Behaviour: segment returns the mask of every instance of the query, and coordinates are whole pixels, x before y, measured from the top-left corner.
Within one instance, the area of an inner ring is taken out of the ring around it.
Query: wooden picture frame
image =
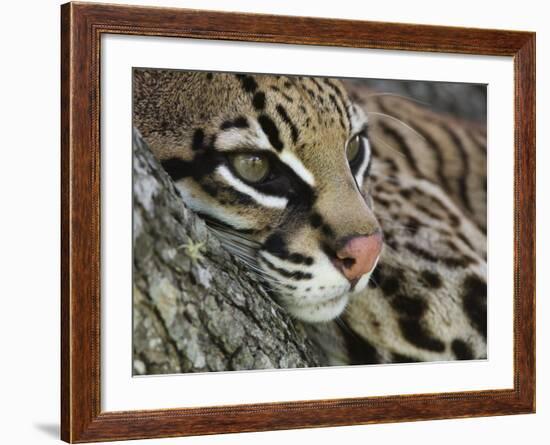
[[[68,442],[84,442],[330,426],[527,413],[535,412],[535,33],[523,32],[295,17],[97,4],[68,3],[61,7],[61,139],[62,257],[61,294],[61,438]],[[514,58],[515,86],[514,299],[514,389],[288,402],[195,408],[119,412],[102,412],[100,401],[100,230],[100,40],[102,34],[119,34],[244,41],[486,55],[510,56]]]

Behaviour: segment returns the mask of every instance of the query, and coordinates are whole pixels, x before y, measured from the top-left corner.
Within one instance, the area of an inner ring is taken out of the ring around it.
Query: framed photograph
[[[527,413],[535,412],[535,33],[524,32],[68,2],[62,6],[62,140],[62,376],[61,438],[70,443]]]

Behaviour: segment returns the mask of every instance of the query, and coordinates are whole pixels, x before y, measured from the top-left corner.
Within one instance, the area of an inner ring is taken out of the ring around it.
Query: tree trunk
[[[177,190],[137,132],[134,132],[133,143],[134,164],[133,193],[133,330],[134,374],[154,374],[320,366],[326,360],[318,346],[309,340],[302,325],[290,319],[287,313],[274,302],[263,287],[238,259],[226,252],[202,220],[185,207]]]

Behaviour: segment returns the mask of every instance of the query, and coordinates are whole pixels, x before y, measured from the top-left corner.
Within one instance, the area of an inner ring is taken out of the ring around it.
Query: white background
[[[2,417],[0,436],[3,443],[26,443],[39,444],[57,440],[59,406],[59,15],[58,2],[49,0],[33,1],[6,3],[3,8],[0,96],[2,161],[0,179],[2,222],[0,233],[0,253],[2,261],[2,298],[0,390]],[[339,442],[392,444],[401,442],[462,444],[468,441],[475,443],[488,439],[498,444],[511,444],[526,440],[532,443],[546,443],[550,410],[549,355],[542,350],[550,338],[550,328],[544,317],[550,315],[549,304],[543,297],[549,293],[550,279],[543,276],[544,266],[549,260],[550,236],[543,231],[550,210],[542,193],[549,190],[550,180],[542,167],[550,164],[548,150],[538,149],[538,216],[538,359],[537,415],[379,425],[148,441],[154,443],[206,444],[306,442],[329,443]],[[133,1],[133,3],[302,15],[325,16],[390,21],[533,30],[538,32],[537,87],[538,147],[550,147],[549,130],[543,123],[549,120],[550,87],[544,81],[548,79],[550,34],[543,2],[524,0],[519,7],[517,2],[495,2],[463,1],[448,8],[438,1],[380,1],[362,2],[342,0],[322,3],[292,0],[246,1]]]
[[[101,148],[102,152],[102,353],[102,410],[114,411],[302,400],[508,388],[513,386],[513,349],[512,345],[513,233],[513,66],[511,57],[483,57],[353,49],[315,48],[298,46],[174,39],[111,35],[102,39],[103,52],[101,80],[102,94]],[[326,369],[215,373],[132,378],[128,366],[131,361],[132,244],[131,227],[131,66],[220,70],[224,71],[275,72],[316,75],[460,81],[488,83],[488,153],[488,219],[489,223],[488,256],[491,260],[488,270],[488,316],[489,360],[439,364],[429,363],[389,366],[333,367]]]

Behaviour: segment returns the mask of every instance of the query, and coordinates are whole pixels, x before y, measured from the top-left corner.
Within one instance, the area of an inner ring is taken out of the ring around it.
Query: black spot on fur
[[[422,225],[420,221],[416,218],[412,216],[409,216],[406,223],[407,224],[407,228],[412,236],[416,235],[419,229]]]
[[[380,363],[381,361],[380,357],[375,347],[365,339],[359,335],[349,327],[346,323],[345,326],[340,325],[341,330],[345,343],[351,365],[372,364]]]
[[[289,102],[292,103],[294,102],[292,97],[287,94],[283,92],[281,93],[284,98]]]
[[[254,92],[257,88],[258,86],[254,78],[248,75],[237,74],[236,76],[241,82],[241,84],[243,88],[246,92]]]
[[[245,206],[254,206],[256,203],[248,194],[242,193],[235,189],[231,187],[227,187],[226,190],[232,195],[229,201],[233,204],[239,204]],[[243,214],[242,210],[238,210],[236,214]]]
[[[161,164],[164,169],[172,179],[173,181],[177,181],[181,179],[192,175],[192,163],[183,160],[178,158],[171,158],[161,162]]]
[[[385,243],[391,248],[395,251],[398,252],[400,248],[400,244],[395,240],[385,240]]]
[[[207,73],[206,77],[208,80],[212,80],[213,78],[213,74],[211,73]]]
[[[378,196],[376,197],[375,198],[375,202],[380,205],[384,207],[389,208],[392,204],[393,201],[390,201],[385,199]]]
[[[194,133],[192,145],[195,152],[194,156],[192,160],[186,160],[175,157],[163,160],[161,164],[166,171],[174,181],[187,177],[193,177],[196,181],[204,176],[209,175],[217,168],[219,164],[226,161],[222,154],[212,148],[213,141],[209,144],[205,144],[205,137],[202,129],[197,129]]]
[[[269,236],[264,243],[263,249],[271,253],[276,256],[286,255],[287,251],[286,244],[281,234],[275,233]]]
[[[328,238],[334,238],[334,230],[327,224],[323,221],[323,217],[316,212],[313,212],[309,217],[309,222],[314,229],[321,228],[321,232]]]
[[[303,254],[296,253],[292,253],[290,254],[289,254],[287,259],[292,262],[298,264],[305,264],[309,266],[313,264],[314,261],[312,257],[301,255]]]
[[[211,196],[215,198],[218,194],[218,188],[211,184],[206,182],[201,182],[201,184],[200,184],[202,189]]]
[[[399,281],[397,277],[392,275],[391,275],[384,277],[384,278],[380,283],[379,281],[379,285],[382,291],[385,295],[392,295],[396,293],[398,291],[399,287]]]
[[[318,80],[314,78],[310,78],[311,82],[316,86],[319,92],[323,94],[324,92],[324,90]]]
[[[448,238],[445,242],[451,251],[456,252],[461,252],[461,251],[453,240],[449,239]]]
[[[290,253],[287,248],[286,243],[280,233],[274,233],[267,238],[262,247],[266,251],[275,256],[284,260],[297,264],[301,264],[312,265],[314,261],[312,257],[306,256],[299,253]]]
[[[410,189],[400,189],[399,192],[405,199],[409,199],[412,195],[412,193]]]
[[[342,103],[343,108],[348,121],[349,122],[351,122],[351,118],[347,102],[348,102],[344,97],[344,95],[340,88],[329,79],[328,78],[324,78],[324,83],[328,85],[336,94],[339,99]]]
[[[424,282],[430,287],[434,289],[436,289],[440,288],[442,284],[441,277],[437,274],[428,270],[425,270],[421,273],[421,277]]]
[[[402,316],[411,319],[419,319],[426,312],[427,306],[424,301],[417,297],[411,297],[404,295],[398,295],[392,300],[391,304],[392,308]]]
[[[399,323],[400,329],[405,339],[412,344],[419,348],[437,352],[443,352],[445,349],[445,345],[440,340],[433,337],[432,335],[421,322],[419,319],[400,318]]]
[[[247,120],[244,116],[239,116],[241,117],[237,117],[234,121],[228,120],[223,122],[220,127],[221,130],[226,130],[232,128],[248,128],[249,126]]]
[[[474,356],[472,351],[468,344],[463,341],[459,339],[454,339],[451,345],[452,350],[455,356],[459,360],[473,360]]]
[[[454,214],[449,212],[448,215],[450,223],[455,227],[459,227],[461,223],[459,218],[458,216]]]
[[[370,278],[369,286],[372,282],[373,287],[378,287],[381,283],[383,281],[384,277],[383,271],[384,269],[382,265],[378,265],[374,270],[371,275],[371,280]]]
[[[441,352],[445,350],[445,346],[443,342],[433,336],[421,319],[427,310],[427,305],[425,301],[416,296],[410,296],[399,294],[391,299],[391,305],[398,315],[398,321],[401,332],[404,338],[410,343],[420,348],[437,352]]]
[[[312,278],[312,274],[306,272],[296,271],[291,271],[278,267],[274,265],[268,260],[264,256],[260,256],[261,261],[269,268],[276,272],[283,277],[295,280],[308,280]]]
[[[431,219],[438,220],[442,218],[442,216],[436,212],[432,211],[432,208],[420,204],[416,204],[415,206],[418,211],[422,212],[431,218]]]
[[[277,105],[276,109],[279,115],[283,121],[289,128],[291,132],[292,141],[296,144],[298,137],[298,131],[296,127],[288,115],[285,109],[281,104]]]
[[[385,267],[380,264],[374,270],[371,275],[371,279],[369,281],[369,285],[372,287],[378,287],[386,296],[390,296],[395,294],[399,290],[402,279],[403,274],[401,270]]]
[[[264,92],[260,91],[254,95],[252,102],[253,102],[253,104],[254,108],[259,111],[263,110],[265,107],[265,96]]]
[[[323,224],[323,220],[322,217],[318,213],[314,212],[310,215],[310,224],[311,224],[313,228],[318,228]]]
[[[258,121],[262,129],[267,136],[271,144],[277,151],[281,151],[283,148],[283,144],[279,137],[279,132],[277,127],[271,118],[264,114],[259,116]]]
[[[487,286],[485,281],[475,275],[470,275],[464,280],[463,289],[463,307],[471,322],[478,332],[486,338],[487,336]]]
[[[421,361],[417,359],[409,356],[397,353],[393,353],[391,356],[391,362],[394,363],[413,363]]]
[[[338,102],[333,94],[330,94],[329,97],[333,105],[336,109],[339,116],[339,122],[342,128],[345,130],[345,126],[343,118],[343,113],[339,103]]]
[[[439,262],[451,268],[458,267],[465,267],[473,263],[474,259],[464,254],[462,257],[456,257],[437,256],[433,254],[429,251],[413,244],[409,242],[405,243],[405,247],[412,253],[422,258],[427,261],[435,263]]]
[[[333,238],[335,235],[333,229],[326,223],[321,226],[321,230],[324,235],[329,238]]]
[[[193,135],[192,144],[192,150],[197,151],[203,149],[204,145],[204,139],[205,135],[203,130],[199,128],[200,129],[196,129]]]
[[[385,161],[385,162],[388,166],[392,174],[393,174],[397,173],[399,169],[398,168],[397,164],[394,160],[390,158],[386,158]],[[408,191],[408,189],[403,189],[404,191]],[[373,146],[371,141],[371,143],[371,149]]]
[[[215,222],[221,225],[226,226],[234,230],[244,234],[254,234],[260,232],[255,229],[242,229],[235,226],[225,221],[223,221],[213,216],[204,213],[199,211],[194,211],[198,216],[207,222]],[[220,204],[227,204],[227,202],[219,200]]]
[[[473,246],[463,233],[457,233],[457,237],[472,250],[475,251],[474,247]]]

